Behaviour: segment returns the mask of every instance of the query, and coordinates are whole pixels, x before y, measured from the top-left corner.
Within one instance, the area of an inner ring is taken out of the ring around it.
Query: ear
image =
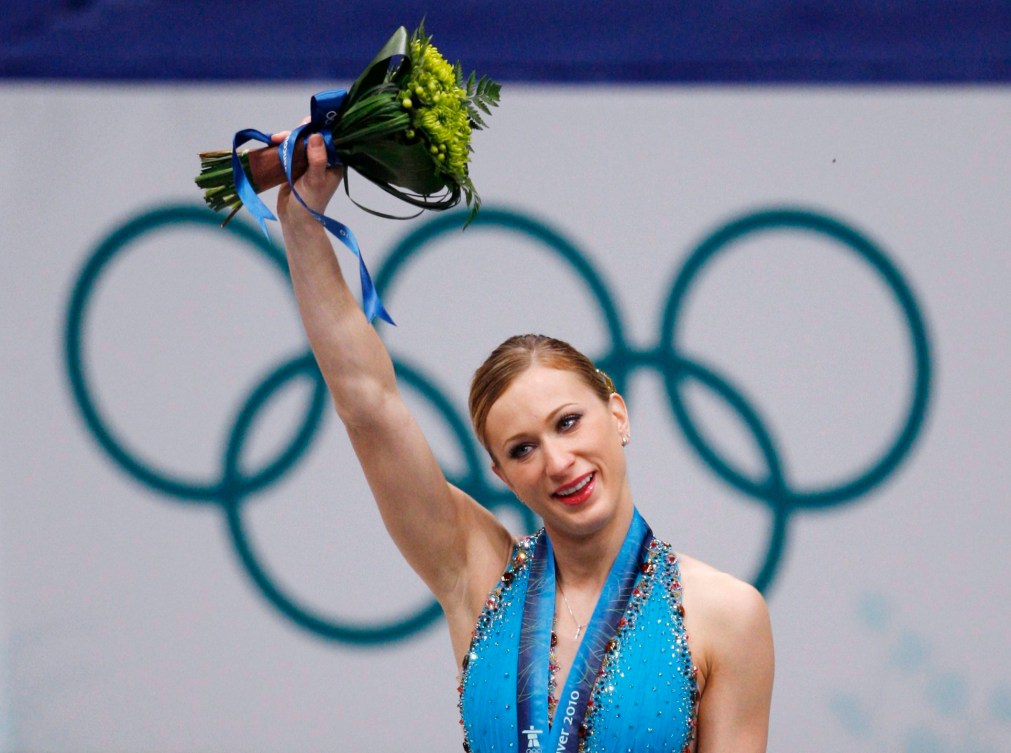
[[[498,477],[509,489],[515,493],[512,485],[508,479],[498,465],[493,461],[491,465],[491,468],[496,477]]]
[[[609,409],[614,420],[619,434],[626,435],[630,432],[629,416],[626,404],[623,398],[617,393],[612,393],[609,398]]]

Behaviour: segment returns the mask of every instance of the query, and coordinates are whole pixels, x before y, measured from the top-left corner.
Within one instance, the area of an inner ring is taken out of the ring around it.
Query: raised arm
[[[287,186],[280,188],[277,207],[284,237],[289,267],[301,318],[314,354],[377,503],[387,529],[412,568],[421,576],[445,609],[454,632],[454,618],[469,632],[476,614],[470,615],[501,573],[511,545],[510,536],[494,516],[446,480],[425,437],[398,392],[391,359],[377,333],[367,321],[343,277],[330,240],[321,224],[298,203]],[[296,185],[300,195],[314,210],[322,212],[340,183],[340,171],[326,168],[326,151],[318,133],[308,141],[309,169]]]

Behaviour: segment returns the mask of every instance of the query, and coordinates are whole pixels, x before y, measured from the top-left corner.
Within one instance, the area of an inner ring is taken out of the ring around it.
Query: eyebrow
[[[579,407],[577,403],[565,403],[554,410],[546,416],[544,423],[552,423],[557,419],[558,415],[570,409]],[[509,437],[502,442],[501,448],[504,452],[511,443],[524,436],[525,432],[520,432]]]

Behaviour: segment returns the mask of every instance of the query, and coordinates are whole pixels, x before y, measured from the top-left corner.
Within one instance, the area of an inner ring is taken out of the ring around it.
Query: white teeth
[[[587,476],[575,486],[564,491],[560,491],[556,492],[557,496],[568,497],[582,490],[593,478],[593,474],[587,475]]]

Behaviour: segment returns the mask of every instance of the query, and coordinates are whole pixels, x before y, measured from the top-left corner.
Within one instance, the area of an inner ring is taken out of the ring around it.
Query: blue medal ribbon
[[[628,533],[608,576],[558,702],[553,724],[549,725],[547,690],[549,686],[549,659],[555,600],[555,568],[553,550],[546,531],[539,537],[535,545],[524,609],[520,638],[517,681],[518,752],[543,749],[546,753],[575,753],[579,746],[579,732],[586,715],[587,705],[609,641],[614,638],[654,536],[650,528],[636,509]],[[546,745],[540,742],[540,735],[546,735]]]
[[[395,323],[383,305],[369,273],[356,238],[350,229],[342,223],[310,208],[295,189],[292,174],[293,150],[300,137],[320,132],[327,150],[328,166],[337,167],[342,165],[332,141],[332,128],[348,95],[343,89],[321,91],[312,97],[310,109],[310,122],[296,127],[278,147],[278,151],[292,195],[332,234],[338,238],[358,258],[362,295],[362,307],[370,323],[377,317],[391,324]],[[236,133],[233,139],[231,165],[238,196],[256,220],[263,233],[269,237],[266,226],[266,220],[277,221],[275,217],[258,196],[244,170],[237,151],[239,146],[249,140],[255,140],[270,146],[270,136],[254,129],[246,129]]]

